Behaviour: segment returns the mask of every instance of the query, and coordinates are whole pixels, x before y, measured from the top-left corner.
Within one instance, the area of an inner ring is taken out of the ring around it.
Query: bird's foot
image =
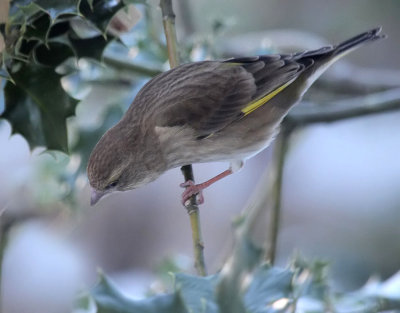
[[[181,186],[180,187],[186,188],[184,192],[182,194],[182,204],[185,206],[189,204],[188,202],[193,195],[197,195],[197,204],[201,204],[204,203],[204,199],[203,192],[202,192],[204,188],[203,184],[197,184],[197,185],[191,180],[189,180],[179,185]]]

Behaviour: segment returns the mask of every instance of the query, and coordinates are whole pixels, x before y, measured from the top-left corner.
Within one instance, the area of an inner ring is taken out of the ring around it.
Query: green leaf
[[[100,30],[103,35],[105,36],[107,28],[110,22],[113,17],[118,11],[124,7],[124,3],[121,1],[99,0],[93,2],[93,8],[90,7],[90,3],[82,2],[80,6],[80,10],[83,16],[93,24],[96,28]]]
[[[126,4],[141,4],[148,5],[148,1],[146,0],[123,0],[123,3]]]
[[[236,225],[237,229],[236,235],[236,241],[233,253],[229,262],[222,271],[223,273],[217,287],[217,301],[220,307],[221,312],[226,313],[241,313],[246,311],[242,300],[244,277],[253,271],[255,266],[260,262],[261,257],[263,254],[261,249],[255,245],[249,237],[239,230],[245,223],[244,221],[243,224]]]
[[[44,13],[41,17],[33,21],[33,23],[26,25],[26,29],[24,33],[23,32],[23,37],[28,40],[34,39],[38,40],[43,43],[47,43],[48,32],[49,34],[51,22],[49,16],[45,14]]]
[[[9,23],[12,25],[24,24],[28,21],[33,19],[32,18],[41,12],[42,12],[42,10],[35,2],[31,1],[14,1],[11,5],[10,10],[10,14]]]
[[[97,36],[97,37],[86,39],[79,39],[71,37],[69,39],[71,43],[72,48],[74,51],[77,58],[82,58],[84,57],[93,59],[102,62],[103,53],[106,48],[110,42],[115,38],[109,35],[106,39],[102,36]]]
[[[78,15],[79,13],[79,8],[80,0],[61,0],[63,1],[57,0],[59,1],[51,0],[35,0],[35,3],[45,12],[50,16],[53,22],[60,16],[64,14],[69,14]]]
[[[41,146],[45,145],[45,141],[42,126],[40,122],[40,111],[29,96],[20,88],[8,81],[5,88],[4,88],[6,108],[1,117],[7,119],[11,124],[13,134],[18,133],[25,137],[31,149],[37,146]]]
[[[62,87],[60,82],[61,76],[51,68],[38,65],[32,63],[28,64],[21,64],[19,70],[10,74],[16,85],[8,81],[5,88],[5,111],[0,117],[7,119],[11,124],[13,129],[13,133],[19,133],[25,137],[30,145],[31,149],[37,146],[45,146],[47,149],[68,152],[68,146],[66,124],[66,119],[74,114],[78,100],[74,99],[67,94]]]
[[[293,261],[293,265],[296,270],[295,283],[301,275],[302,276],[301,280],[302,280],[301,286],[298,290],[299,295],[304,296],[325,302],[330,302],[329,297],[330,289],[329,291],[328,268],[328,263],[324,261],[320,260],[309,261],[305,260],[302,256],[298,255]]]
[[[5,68],[0,68],[0,77],[2,77],[8,79],[10,78],[10,76],[8,72],[7,72]]]
[[[175,286],[176,290],[181,298],[187,310],[187,311],[197,313],[215,313],[219,312],[215,297],[215,290],[218,278],[216,275],[207,277],[203,277],[193,276],[185,274],[180,273],[175,275],[176,279]]]
[[[69,46],[72,50],[76,58],[90,58],[99,62],[102,62],[103,55],[104,51],[108,45],[115,37],[109,36],[106,38],[99,36],[92,38],[81,39],[76,36],[65,35],[54,38],[48,41],[50,42],[54,42]]]
[[[93,4],[94,0],[87,0],[87,2],[91,10],[93,10]]]
[[[61,43],[55,42],[50,42],[47,46],[43,44],[37,46],[34,50],[34,60],[38,63],[44,65],[56,67],[63,62],[68,58],[74,56],[74,53],[70,47],[70,46]]]
[[[99,283],[95,287],[92,292],[92,296],[95,301],[99,313],[187,313],[184,308],[177,294],[172,294],[162,295],[142,300],[137,301],[129,299],[122,295],[106,276],[101,274]]]
[[[262,313],[271,312],[271,305],[276,301],[283,298],[292,298],[292,286],[293,272],[287,270],[269,266],[270,265],[263,265],[253,273],[253,279],[245,295],[244,300],[245,306],[248,311],[254,313]]]
[[[75,302],[75,308],[84,311],[88,311],[91,309],[93,300],[90,295],[91,294],[83,293],[79,295]]]

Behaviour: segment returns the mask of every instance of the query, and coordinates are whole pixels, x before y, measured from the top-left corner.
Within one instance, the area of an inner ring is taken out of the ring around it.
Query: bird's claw
[[[181,186],[179,187],[186,188],[184,192],[182,194],[182,204],[186,207],[189,203],[190,199],[193,195],[197,195],[197,204],[201,204],[204,203],[203,189],[200,185],[196,185],[192,180],[189,180],[179,185]]]

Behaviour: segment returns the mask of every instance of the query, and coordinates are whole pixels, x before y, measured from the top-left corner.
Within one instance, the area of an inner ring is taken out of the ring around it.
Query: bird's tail
[[[334,47],[334,55],[337,56],[341,55],[339,56],[345,55],[350,52],[362,45],[366,43],[381,39],[386,38],[386,35],[384,35],[380,34],[382,27],[378,27],[376,28],[358,35],[347,40],[335,46]]]
[[[305,83],[302,89],[302,95],[323,72],[339,59],[356,49],[367,43],[386,38],[386,36],[380,34],[381,30],[381,27],[379,27],[363,33],[349,39],[337,45],[324,47],[317,50],[303,52],[296,55],[297,61],[304,64],[310,64],[306,69],[299,82],[301,81]]]

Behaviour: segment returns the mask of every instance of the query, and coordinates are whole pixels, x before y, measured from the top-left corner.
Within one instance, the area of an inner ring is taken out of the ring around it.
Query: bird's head
[[[92,152],[89,159],[87,170],[88,177],[91,188],[91,205],[95,204],[105,195],[118,191],[127,191],[144,185],[156,179],[163,171],[154,159],[154,155],[153,151],[145,151],[143,142],[137,142],[133,136],[126,136],[126,133],[118,127],[113,127],[104,134],[95,147]]]

